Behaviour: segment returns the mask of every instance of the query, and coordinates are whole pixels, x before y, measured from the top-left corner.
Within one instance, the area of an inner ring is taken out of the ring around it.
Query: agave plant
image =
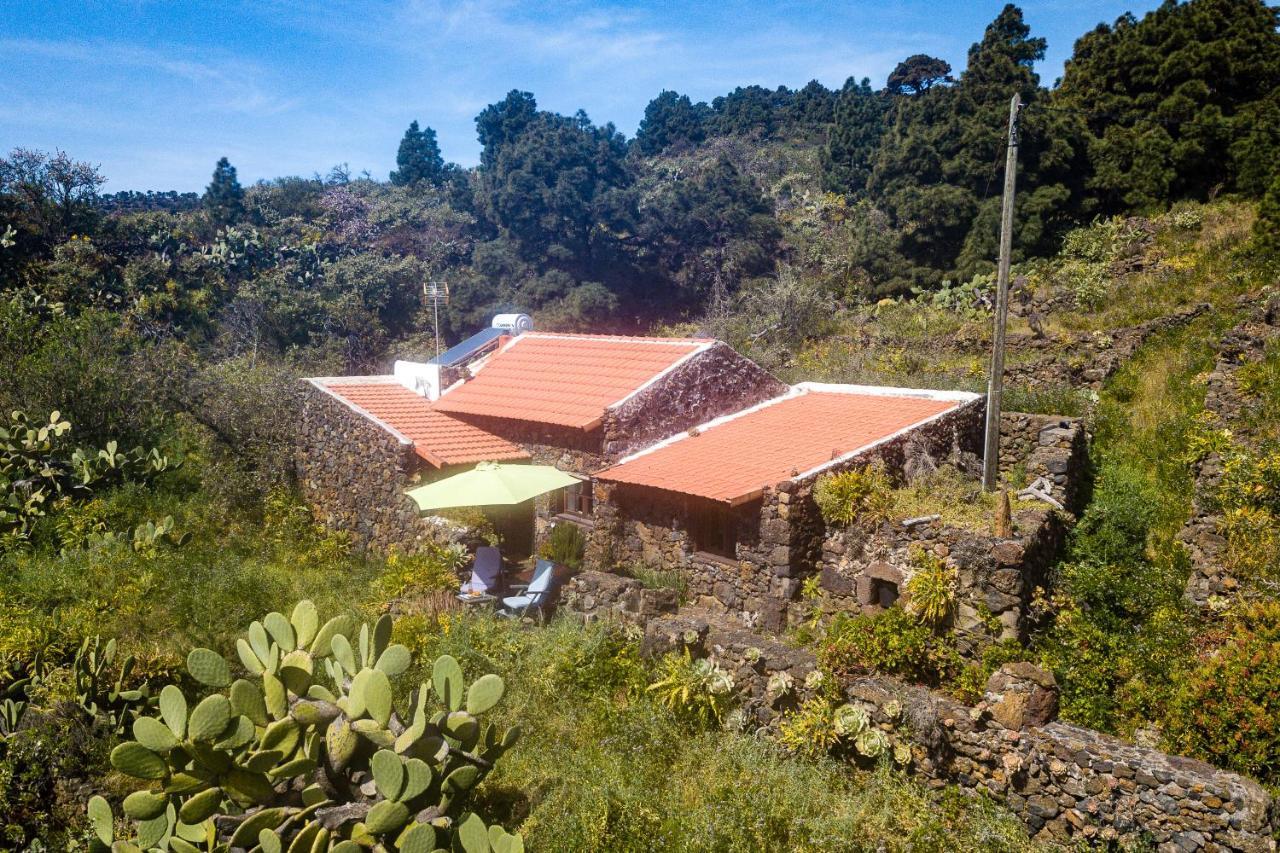
[[[469,792],[490,772],[498,758],[518,740],[519,731],[480,722],[504,696],[503,679],[488,673],[467,686],[459,662],[447,655],[434,661],[431,682],[418,685],[402,715],[394,700],[392,681],[410,668],[409,649],[390,642],[393,620],[385,615],[371,626],[340,615],[321,625],[314,604],[302,600],[288,617],[274,612],[253,623],[236,645],[245,677],[235,677],[228,661],[210,649],[194,648],[186,659],[189,674],[209,692],[191,700],[173,684],[159,692],[159,716],[141,716],[133,722],[132,737],[111,752],[112,767],[149,784],[123,800],[123,814],[134,822],[131,839],[114,837],[115,814],[102,796],[90,799],[88,813],[95,835],[94,849],[130,853],[145,850],[218,853],[252,849],[264,853],[379,852],[422,853],[450,849],[473,853],[523,851],[523,839],[462,810]]]

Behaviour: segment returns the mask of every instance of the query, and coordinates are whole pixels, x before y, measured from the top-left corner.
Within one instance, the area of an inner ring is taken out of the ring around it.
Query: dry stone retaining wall
[[[983,701],[972,707],[933,691],[885,677],[863,677],[845,687],[845,700],[863,705],[879,728],[911,743],[911,772],[933,785],[954,784],[970,791],[987,793],[1019,815],[1035,838],[1050,841],[1084,840],[1096,844],[1153,844],[1160,853],[1219,850],[1258,853],[1275,850],[1275,802],[1260,784],[1199,761],[1130,744],[1110,736],[1055,720],[1058,690],[1051,675],[1030,664],[1008,664],[991,677]],[[732,674],[750,725],[768,728],[817,692],[812,680],[817,664],[811,653],[699,614],[685,612],[649,620],[645,628],[645,651],[653,656],[687,647],[695,656],[710,656]],[[769,681],[782,672],[792,688],[781,696],[769,691]]]
[[[1242,367],[1259,362],[1264,358],[1268,344],[1280,338],[1280,298],[1274,298],[1255,308],[1247,319],[1223,336],[1217,363],[1207,379],[1205,410],[1218,417],[1214,428],[1231,428],[1233,442],[1255,450],[1259,437],[1253,435],[1243,417],[1256,405],[1242,393],[1237,374]],[[1185,598],[1196,607],[1207,608],[1215,597],[1230,597],[1241,592],[1243,579],[1234,576],[1226,560],[1226,540],[1220,532],[1222,518],[1214,506],[1213,496],[1218,492],[1223,474],[1223,461],[1219,454],[1212,452],[1196,464],[1196,493],[1192,515],[1178,535],[1191,555],[1192,571],[1185,590]],[[1253,297],[1244,297],[1241,304],[1246,306],[1255,301]]]

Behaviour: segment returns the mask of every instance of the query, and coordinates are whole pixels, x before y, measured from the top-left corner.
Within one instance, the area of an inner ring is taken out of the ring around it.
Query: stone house
[[[600,568],[621,564],[681,567],[691,600],[737,615],[743,622],[777,631],[786,625],[804,579],[820,569],[827,529],[811,493],[820,475],[880,461],[890,475],[900,475],[914,458],[940,460],[979,452],[982,439],[982,399],[976,394],[862,386],[802,383],[762,403],[710,421],[637,452],[596,473],[596,498],[587,564]],[[868,586],[865,604],[879,592]]]
[[[626,454],[707,420],[784,393],[787,386],[725,344],[714,340],[540,333],[533,331],[496,337],[473,358],[447,368],[447,386],[424,394],[412,369],[398,375],[318,377],[305,380],[311,392],[304,401],[297,466],[304,495],[324,522],[350,532],[360,546],[408,548],[432,532],[403,493],[413,485],[444,477],[480,461],[527,461],[553,465],[584,478],[582,486],[544,497],[512,514],[534,519],[527,541],[515,544],[515,551],[528,550],[552,518],[561,516],[586,525],[594,512],[590,475]]]
[[[323,522],[350,532],[361,547],[412,549],[446,529],[439,519],[422,518],[405,490],[488,460],[550,464],[581,477],[581,484],[535,499],[503,515],[504,553],[518,558],[535,551],[553,522],[579,524],[587,536],[586,568],[609,571],[649,566],[680,570],[689,600],[769,630],[780,630],[803,616],[802,583],[816,577],[827,602],[844,610],[870,610],[895,601],[912,571],[906,555],[922,545],[951,560],[961,579],[958,627],[992,624],[999,617],[1004,637],[1025,633],[1027,607],[1065,530],[1051,513],[1014,542],[928,524],[864,535],[826,525],[811,494],[819,476],[879,461],[894,479],[945,461],[973,464],[982,451],[983,399],[972,393],[809,383],[787,386],[722,342],[706,339],[527,333],[487,335],[484,349],[454,365],[425,393],[413,376],[420,365],[394,375],[311,378],[302,418],[298,467],[305,496]],[[1078,425],[1056,419],[1005,416],[1004,440],[1027,475],[1043,475],[1059,499],[1070,504],[1074,487],[1061,471],[1079,466],[1084,436]]]

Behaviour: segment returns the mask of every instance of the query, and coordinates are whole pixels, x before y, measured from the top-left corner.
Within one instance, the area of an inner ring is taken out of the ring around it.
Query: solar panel
[[[510,333],[509,329],[503,328],[489,327],[475,334],[430,360],[429,363],[445,366],[455,366],[466,361],[486,346],[502,336]]]

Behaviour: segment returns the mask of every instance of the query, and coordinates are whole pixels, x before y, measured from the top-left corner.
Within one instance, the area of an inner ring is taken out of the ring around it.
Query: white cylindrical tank
[[[516,335],[533,330],[533,322],[529,315],[521,313],[506,313],[495,315],[492,321],[492,327],[508,329]]]

